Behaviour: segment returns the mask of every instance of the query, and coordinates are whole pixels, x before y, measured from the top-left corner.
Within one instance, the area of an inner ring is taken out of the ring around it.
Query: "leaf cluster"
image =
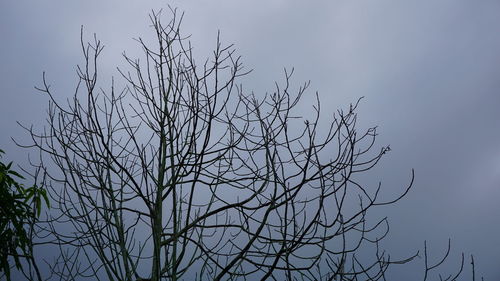
[[[10,270],[9,257],[13,257],[17,270],[22,268],[20,258],[29,256],[31,252],[31,244],[28,232],[27,226],[40,215],[42,202],[42,198],[49,207],[49,202],[46,190],[35,185],[27,188],[17,181],[25,179],[24,177],[12,169],[12,162],[5,164],[0,161],[0,272],[4,273],[8,280],[10,280]],[[0,149],[0,159],[5,152]]]

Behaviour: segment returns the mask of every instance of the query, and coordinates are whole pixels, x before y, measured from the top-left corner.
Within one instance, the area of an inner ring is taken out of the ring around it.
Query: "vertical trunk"
[[[164,187],[164,183],[166,164],[166,138],[163,128],[160,134],[160,148],[158,157],[158,168],[157,185],[156,196],[153,209],[152,220],[152,235],[153,243],[152,274],[151,281],[159,281],[161,278],[161,246],[162,224],[162,198]]]
[[[152,219],[153,241],[153,257],[152,274],[151,281],[159,281],[161,277],[161,243],[162,221],[162,210],[161,205],[162,201],[161,198],[161,194],[159,194],[156,199],[154,210],[155,211],[154,215]]]

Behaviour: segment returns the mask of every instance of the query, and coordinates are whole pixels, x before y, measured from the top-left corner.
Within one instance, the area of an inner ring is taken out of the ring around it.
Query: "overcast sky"
[[[292,1],[288,0],[236,1],[200,1],[174,1],[169,3],[185,12],[184,34],[192,34],[193,47],[202,54],[207,54],[214,46],[217,30],[221,31],[223,43],[234,43],[247,68],[255,70],[244,79],[245,89],[252,89],[257,94],[272,90],[274,81],[282,79],[284,67],[295,68],[294,81],[298,87],[304,81],[311,80],[310,97],[318,90],[326,117],[336,109],[346,107],[361,96],[365,97],[359,108],[360,127],[379,126],[378,146],[390,144],[392,151],[369,176],[374,182],[382,181],[389,195],[407,185],[412,167],[416,173],[415,187],[402,202],[380,211],[391,221],[391,232],[386,245],[390,251],[401,254],[421,248],[424,240],[428,240],[436,256],[444,251],[448,237],[452,238],[453,256],[458,257],[462,251],[475,255],[477,270],[488,280],[499,280],[500,276],[500,112],[500,1],[488,0],[475,1],[463,0]],[[114,67],[124,65],[120,53],[134,54],[138,49],[132,38],[149,36],[148,12],[152,9],[167,8],[168,1],[10,1],[0,1],[0,147],[6,151],[8,159],[21,163],[26,161],[26,152],[12,144],[11,137],[21,139],[26,136],[16,123],[41,125],[47,108],[46,98],[35,91],[33,86],[40,85],[43,70],[52,85],[57,97],[63,99],[72,95],[76,80],[75,65],[83,61],[79,47],[80,25],[84,25],[86,38],[90,39],[94,31],[106,46],[102,58],[103,81],[117,74]]]

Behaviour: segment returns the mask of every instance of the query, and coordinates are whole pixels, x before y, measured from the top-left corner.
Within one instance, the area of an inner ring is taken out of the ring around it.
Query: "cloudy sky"
[[[72,95],[76,80],[75,65],[83,61],[79,47],[80,25],[84,25],[86,38],[90,39],[94,31],[106,46],[102,58],[102,73],[105,79],[117,74],[114,67],[124,65],[121,55],[123,51],[133,55],[138,49],[132,38],[149,36],[148,12],[152,9],[166,8],[168,3],[185,12],[184,34],[192,34],[193,45],[200,54],[208,54],[215,42],[217,31],[221,31],[223,43],[234,43],[246,66],[254,71],[244,79],[245,89],[252,89],[257,94],[272,90],[274,81],[282,79],[284,67],[295,68],[294,82],[298,85],[311,79],[310,98],[318,90],[324,111],[342,108],[364,96],[359,108],[360,128],[379,125],[378,145],[391,145],[392,151],[377,168],[370,172],[369,179],[384,184],[388,195],[397,192],[408,182],[411,169],[416,169],[415,187],[404,200],[380,212],[391,220],[391,232],[386,245],[389,251],[402,254],[421,248],[424,240],[428,240],[436,257],[445,250],[448,237],[452,238],[453,256],[458,257],[461,252],[475,255],[478,270],[488,281],[500,278],[500,138],[500,0],[473,1],[463,0],[292,1],[288,0],[244,1],[215,0],[185,1],[47,1],[0,1],[0,148],[6,150],[8,159],[23,164],[26,160],[26,151],[16,147],[10,139],[27,137],[15,122],[38,125],[43,123],[47,100],[33,88],[40,84],[43,70],[60,100]]]

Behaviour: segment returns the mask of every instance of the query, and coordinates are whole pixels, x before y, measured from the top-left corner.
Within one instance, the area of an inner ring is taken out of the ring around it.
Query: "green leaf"
[[[41,200],[39,196],[36,196],[35,199],[36,203],[36,207],[37,217],[39,217],[41,212]]]
[[[25,202],[29,201],[35,194],[35,189],[32,187],[29,188],[24,191],[26,192],[24,198],[25,196]]]
[[[10,170],[9,169],[8,174],[16,175],[15,176],[21,179],[25,179],[23,176],[16,172],[12,170]]]
[[[50,208],[50,204],[49,199],[47,193],[48,192],[44,189],[40,189],[40,192],[42,196],[43,197],[46,204],[48,208]]]

